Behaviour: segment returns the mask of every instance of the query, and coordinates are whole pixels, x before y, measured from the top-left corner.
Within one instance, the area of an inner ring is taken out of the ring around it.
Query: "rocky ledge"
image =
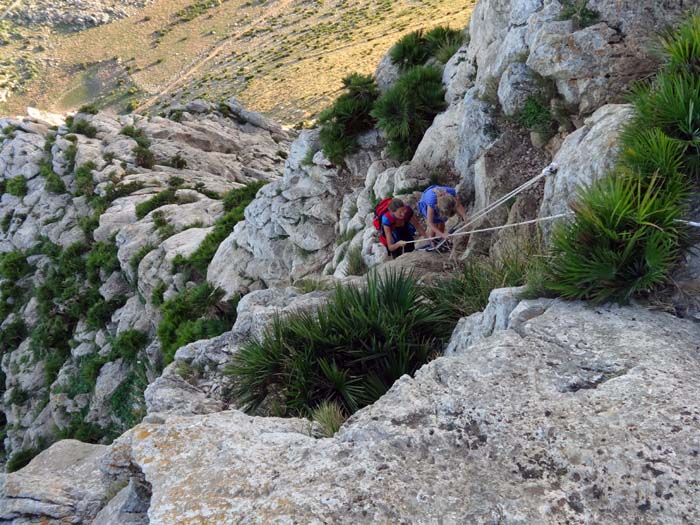
[[[152,524],[187,523],[552,523],[691,523],[700,520],[697,501],[700,478],[700,388],[695,376],[700,355],[700,325],[636,307],[593,307],[582,304],[540,300],[506,304],[510,291],[494,293],[496,328],[505,328],[483,339],[468,336],[475,323],[461,323],[453,336],[452,353],[423,367],[414,378],[405,376],[378,402],[352,416],[334,438],[317,439],[307,420],[250,417],[236,410],[189,417],[153,414],[109,447],[74,444],[85,449],[78,464],[88,473],[99,464],[103,481],[88,492],[79,488],[61,493],[64,508],[77,509],[71,519],[91,522],[97,507],[78,503],[101,498],[104,505],[117,488],[122,491],[100,516],[123,516],[98,523],[121,523],[139,500]],[[25,519],[58,524],[55,492],[76,474],[56,448],[68,446],[62,441],[36,458],[26,470],[0,477],[0,522]],[[35,484],[38,474],[49,482]]]

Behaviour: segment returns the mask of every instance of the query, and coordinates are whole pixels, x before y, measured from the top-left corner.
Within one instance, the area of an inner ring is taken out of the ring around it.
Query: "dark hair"
[[[390,203],[388,207],[389,211],[394,212],[401,208],[405,206],[404,202],[400,199],[396,198],[393,198]]]

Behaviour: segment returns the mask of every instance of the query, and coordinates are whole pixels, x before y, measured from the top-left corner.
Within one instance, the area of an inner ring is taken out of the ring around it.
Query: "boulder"
[[[455,160],[455,166],[461,177],[460,193],[467,201],[474,195],[474,165],[477,159],[492,142],[497,138],[497,134],[493,117],[493,106],[478,97],[478,87],[473,87],[466,93],[463,104],[463,111],[459,130],[457,154]]]
[[[473,62],[468,57],[468,50],[469,44],[463,44],[444,66],[442,80],[446,88],[446,100],[449,104],[453,104],[461,100],[468,89],[472,87],[476,74],[476,69]]]
[[[395,65],[391,59],[390,52],[389,49],[382,57],[375,71],[374,77],[379,89],[382,93],[386,92],[396,81],[399,77],[401,73],[398,66]]]
[[[697,439],[700,410],[695,363],[700,330],[697,324],[639,308],[592,307],[579,303],[553,302],[522,323],[464,348],[456,341],[457,355],[439,358],[417,372],[415,378],[402,377],[381,400],[353,415],[332,439],[313,439],[309,421],[297,419],[254,418],[235,411],[187,417],[172,417],[153,423],[143,423],[116,441],[108,457],[110,465],[129,465],[143,474],[153,490],[148,515],[152,524],[205,520],[224,522],[263,516],[270,522],[430,523],[438,518],[449,523],[518,523],[693,522],[700,519],[694,491],[700,469]]]
[[[547,178],[543,198],[539,213],[539,218],[568,212],[570,202],[575,199],[579,188],[592,183],[602,177],[615,166],[618,152],[618,144],[620,131],[633,115],[633,108],[628,105],[605,105],[586,120],[583,127],[567,136],[563,144],[553,159],[558,168],[557,175]],[[542,222],[541,227],[546,239],[551,234],[552,222]]]
[[[540,89],[533,72],[527,65],[520,63],[515,63],[508,66],[505,71],[500,80],[498,90],[498,98],[503,111],[506,116],[514,116],[522,111],[528,98],[537,93]]]
[[[460,138],[461,125],[463,117],[463,102],[460,101],[448,107],[446,111],[437,116],[424,135],[411,161],[411,166],[423,177],[427,179],[432,175],[439,175],[456,173],[455,161],[461,137]]]
[[[29,465],[17,472],[9,474],[0,474],[0,520],[9,523],[91,523],[103,505],[108,493],[107,489],[101,482],[99,463],[108,446],[88,444],[73,440],[64,440],[53,445],[33,459]]]

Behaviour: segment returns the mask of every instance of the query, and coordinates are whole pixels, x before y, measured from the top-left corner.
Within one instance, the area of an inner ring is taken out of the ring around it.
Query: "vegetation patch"
[[[682,220],[688,215],[687,202],[691,192],[697,192],[700,173],[700,152],[696,133],[700,126],[700,114],[694,109],[700,106],[700,17],[694,16],[684,23],[679,30],[662,40],[667,64],[654,80],[637,86],[630,97],[636,108],[636,116],[623,132],[621,152],[617,168],[605,178],[583,189],[573,209],[575,214],[573,221],[557,225],[552,236],[553,252],[545,282],[549,289],[566,298],[586,299],[596,302],[616,301],[624,303],[634,296],[651,292],[667,283],[672,269],[677,265],[690,241],[690,233]]]
[[[421,30],[414,31],[401,38],[390,50],[391,61],[404,72],[416,66],[424,65],[431,58],[435,58],[442,63],[446,63],[464,42],[464,36],[461,31],[442,26],[438,26],[425,33]]]
[[[17,197],[24,197],[28,191],[27,182],[24,176],[19,175],[14,177],[7,180],[5,186],[5,192]]]
[[[97,134],[97,129],[87,121],[83,119],[75,119],[72,117],[68,117],[66,120],[66,124],[68,128],[70,133],[81,134],[89,138],[95,138]]]
[[[79,196],[85,195],[89,197],[94,194],[94,182],[92,172],[97,167],[94,162],[88,161],[77,169],[75,171],[75,179],[77,190],[76,195]]]
[[[521,111],[516,118],[519,124],[530,131],[536,132],[548,137],[551,136],[554,130],[554,122],[548,101],[545,97],[541,96],[530,95],[526,100]]]
[[[208,283],[204,282],[186,290],[162,304],[161,310],[163,318],[158,327],[157,333],[161,343],[165,364],[172,362],[177,349],[191,342],[216,336],[231,329],[236,318],[236,308],[239,298],[237,297],[226,302],[222,301],[224,292],[214,288]]]
[[[40,164],[40,175],[45,178],[45,189],[51,193],[60,194],[66,193],[67,191],[66,187],[63,181],[53,170],[51,163],[44,161]]]
[[[320,140],[325,154],[331,162],[338,164],[342,163],[344,158],[358,149],[358,143],[357,139],[359,135],[373,128],[375,121],[370,113],[379,93],[377,86],[371,75],[363,75],[355,73],[343,78],[343,86],[346,92],[339,97],[331,107],[321,112],[318,119],[320,126]]]
[[[377,119],[377,125],[386,135],[389,142],[388,151],[391,156],[399,160],[410,160],[428,128],[437,114],[447,108],[444,98],[445,92],[440,69],[434,67],[416,66],[398,79],[394,86],[378,99],[371,114]]]
[[[254,198],[257,192],[265,183],[261,181],[250,184],[246,187],[232,190],[225,195],[223,201],[225,213],[214,225],[213,231],[207,235],[194,253],[188,259],[177,255],[173,263],[175,271],[184,271],[191,277],[203,280],[206,276],[207,269],[219,246],[230,234],[237,223],[244,219],[244,210]]]
[[[588,7],[588,0],[562,0],[562,10],[560,16],[560,20],[572,20],[573,25],[575,30],[581,29],[597,23],[601,15],[596,11]]]
[[[176,190],[172,188],[169,188],[158,193],[150,199],[141,203],[136,206],[136,214],[139,219],[141,219],[154,210],[165,205],[177,203],[178,201],[176,194]]]
[[[369,275],[366,287],[337,287],[329,301],[316,312],[298,312],[284,318],[276,318],[261,338],[244,345],[226,370],[234,380],[233,396],[250,412],[257,412],[263,405],[280,407],[280,412],[286,415],[312,416],[326,402],[335,403],[341,412],[348,415],[375,401],[389,389],[396,379],[405,374],[412,374],[441,351],[444,339],[450,335],[453,324],[435,309],[413,277],[400,273],[383,276]]]

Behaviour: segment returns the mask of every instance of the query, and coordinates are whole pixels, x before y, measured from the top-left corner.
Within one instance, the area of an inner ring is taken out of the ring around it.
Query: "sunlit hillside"
[[[58,112],[74,109],[87,102],[96,102],[99,107],[109,106],[121,112],[132,110],[156,112],[173,102],[201,98],[217,101],[223,97],[236,96],[251,109],[265,112],[289,124],[312,117],[335,96],[343,76],[353,71],[372,72],[384,52],[404,33],[441,24],[459,28],[466,27],[474,1],[432,0],[418,2],[414,0],[247,0],[158,0],[122,20],[79,32],[66,30],[19,26],[7,20],[0,23],[0,114],[22,113],[27,105]]]

